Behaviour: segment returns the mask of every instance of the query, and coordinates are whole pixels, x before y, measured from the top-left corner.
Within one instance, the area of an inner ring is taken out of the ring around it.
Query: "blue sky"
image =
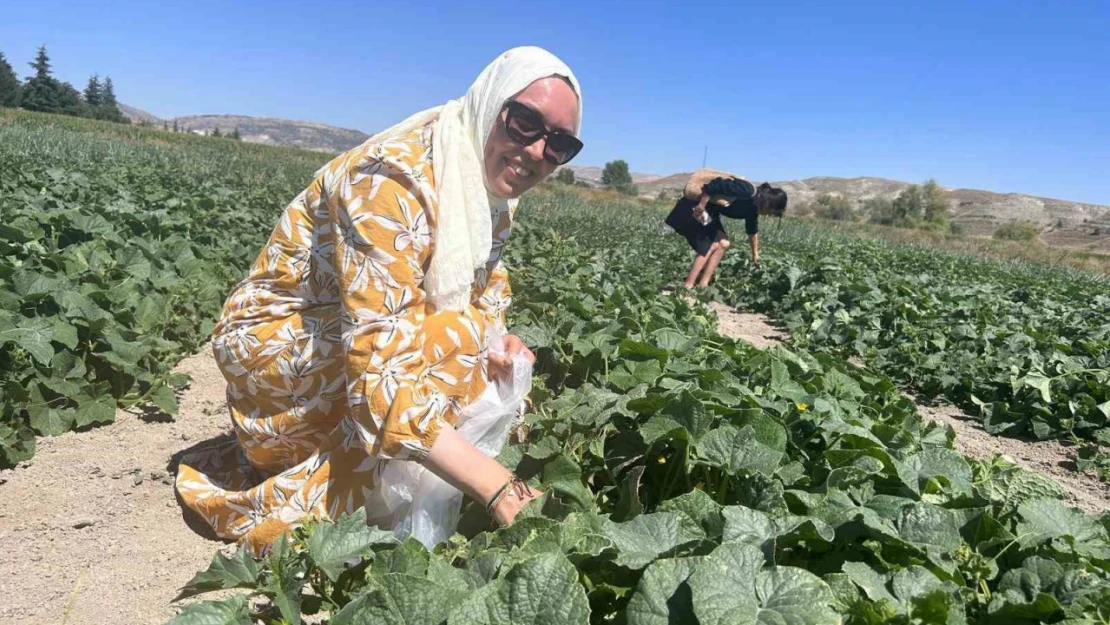
[[[7,0],[0,25],[0,49],[23,76],[38,44],[47,43],[57,76],[81,87],[91,73],[112,74],[120,100],[161,116],[228,113],[313,120],[372,132],[422,108],[461,95],[483,66],[504,48],[524,44],[542,45],[561,56],[579,75],[585,94],[583,138],[587,147],[575,164],[599,164],[624,157],[635,172],[671,173],[699,167],[707,145],[710,166],[731,170],[757,181],[815,176],[878,176],[914,181],[935,177],[945,186],[1010,191],[1110,204],[1110,2],[784,2],[719,4],[634,2],[389,2],[196,2],[175,6],[146,2],[70,2]]]

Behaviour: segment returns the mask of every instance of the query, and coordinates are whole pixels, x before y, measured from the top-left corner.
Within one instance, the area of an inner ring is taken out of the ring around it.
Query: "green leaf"
[[[397,542],[392,532],[370,527],[366,522],[365,510],[360,508],[351,514],[344,514],[335,522],[322,522],[316,525],[311,535],[305,542],[308,553],[314,564],[323,571],[330,580],[336,581],[346,568],[347,564],[371,553],[374,545]]]
[[[637,361],[627,360],[622,362],[610,372],[608,378],[609,382],[621,390],[626,391],[640,384],[653,385],[662,374],[662,368],[657,360]]]
[[[306,582],[307,565],[292,548],[288,533],[284,533],[274,544],[266,560],[270,572],[261,590],[266,593],[277,607],[284,620],[290,625],[301,625],[302,588]]]
[[[695,489],[687,493],[663,502],[659,507],[659,511],[668,511],[684,514],[700,526],[708,537],[718,537],[722,535],[725,521],[722,515],[722,506],[715,501],[704,491]]]
[[[585,624],[589,622],[590,609],[584,589],[578,580],[578,571],[562,554],[541,554],[518,564],[498,579],[470,595],[448,619],[449,625],[513,625],[524,623],[535,625],[558,625]]]
[[[641,465],[632,468],[622,482],[618,491],[618,503],[614,506],[613,519],[617,521],[625,521],[642,513],[644,509],[639,493],[641,479],[646,468]]]
[[[899,477],[915,494],[936,493],[938,487],[947,491],[953,495],[969,494],[971,490],[972,474],[971,467],[964,458],[953,450],[941,448],[934,448],[925,450],[908,458],[903,462],[895,462]]]
[[[1110,542],[1107,537],[1107,530],[1095,519],[1074,508],[1068,507],[1056,500],[1039,499],[1027,502],[1019,506],[1018,511],[1021,520],[1018,524],[1017,532],[1024,545],[1033,545],[1055,539],[1063,539],[1077,554],[1110,559]]]
[[[453,590],[421,577],[398,573],[392,573],[379,578],[373,578],[370,591],[361,595],[330,618],[329,625],[438,625],[443,623],[464,597],[466,590]]]
[[[7,342],[13,342],[21,347],[34,357],[41,364],[49,366],[54,355],[54,349],[51,343],[54,327],[48,320],[40,318],[22,320],[17,327],[4,329],[0,329],[0,344]]]
[[[422,577],[426,575],[431,555],[426,548],[417,540],[410,536],[403,541],[397,548],[384,551],[376,555],[371,566],[372,571],[376,575],[383,576],[390,573],[402,573]]]
[[[75,327],[59,317],[54,319],[53,335],[52,339],[70,349],[76,349],[79,339],[77,329]]]
[[[652,337],[655,344],[660,348],[673,352],[682,352],[687,350],[690,344],[694,340],[675,329],[665,327],[652,332]]]
[[[212,591],[236,588],[256,588],[258,583],[261,570],[261,565],[250,556],[246,549],[239,549],[231,558],[219,553],[215,554],[206,570],[198,573],[182,588],[175,601]]]
[[[1051,380],[1043,375],[1042,374],[1028,374],[1022,378],[1021,382],[1024,386],[1036,389],[1040,392],[1041,397],[1046,403],[1051,402],[1051,393],[1050,388],[1051,384]]]
[[[875,571],[871,566],[861,562],[845,562],[842,566],[842,571],[850,578],[852,582],[859,586],[871,600],[877,602],[886,600],[894,604],[896,600],[887,587],[888,577]]]
[[[659,559],[647,567],[626,607],[628,625],[678,625],[695,622],[692,593],[689,586],[686,582],[703,558],[699,557]]]
[[[764,557],[760,550],[752,546],[735,543],[724,543],[707,556],[690,577],[688,583],[692,590],[694,610],[700,625],[735,625],[789,623],[793,625],[840,625],[841,619],[831,607],[833,593],[821,579],[806,571],[791,567],[777,567],[763,569]]]
[[[926,503],[918,503],[903,508],[899,526],[899,533],[904,540],[920,547],[940,553],[949,553],[961,546],[963,542],[956,519],[950,511],[935,505]]]
[[[618,549],[616,563],[631,569],[640,569],[645,567],[657,558],[674,553],[678,548],[705,538],[705,534],[699,526],[686,515],[673,512],[657,512],[652,514],[640,515],[625,523],[607,522],[604,527],[604,534]]]
[[[195,603],[185,607],[178,616],[171,620],[167,625],[252,625],[247,599],[247,595],[237,594],[222,600],[206,601]]]
[[[730,473],[738,473],[742,471],[750,471],[769,476],[773,475],[785,456],[781,451],[770,448],[757,439],[754,428],[750,425],[740,429],[726,424],[709,432],[695,447],[695,455],[698,461],[710,466],[719,467]]]
[[[78,398],[78,404],[74,416],[74,426],[78,428],[86,427],[90,425],[112,423],[115,419],[115,413],[116,405],[114,399],[110,396],[96,398]]]
[[[1004,517],[1016,511],[1019,506],[1028,501],[1039,499],[1063,499],[1064,491],[1053,481],[1036,473],[1011,465],[992,476],[988,483],[990,501],[997,506],[1000,512],[1000,516]]]

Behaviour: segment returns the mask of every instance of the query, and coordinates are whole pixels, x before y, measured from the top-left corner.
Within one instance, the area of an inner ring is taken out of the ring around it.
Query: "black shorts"
[[[685,237],[689,245],[698,255],[703,256],[708,254],[713,243],[720,238],[727,238],[727,234],[723,226],[719,213],[712,210],[708,211],[711,218],[710,223],[703,225],[693,216],[693,209],[699,202],[683,198],[679,199],[675,206],[665,220],[665,223],[679,234]]]

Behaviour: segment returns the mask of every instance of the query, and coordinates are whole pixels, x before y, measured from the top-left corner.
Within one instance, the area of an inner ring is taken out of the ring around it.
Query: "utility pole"
[[[702,166],[703,170],[706,166],[707,160],[707,154],[708,146],[705,146],[705,148],[703,154],[703,161]]]

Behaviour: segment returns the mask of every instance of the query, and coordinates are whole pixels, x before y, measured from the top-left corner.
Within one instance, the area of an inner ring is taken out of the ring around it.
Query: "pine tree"
[[[177,133],[180,132],[179,125],[177,120],[176,117],[173,121],[173,125],[172,128],[173,132]]]
[[[39,47],[35,61],[30,64],[35,73],[27,79],[22,90],[21,106],[28,110],[44,112],[60,112],[63,87],[51,74],[51,67],[45,45]]]
[[[57,86],[57,107],[56,112],[61,114],[75,116],[85,116],[88,110],[82,99],[81,94],[70,82],[56,82]]]
[[[214,137],[222,137],[222,136],[218,127],[214,127],[211,132],[209,136]]]
[[[163,123],[162,127],[163,131],[168,131],[169,129],[168,124],[169,123],[164,120],[163,119]]]
[[[98,75],[94,75],[89,80],[86,88],[84,92],[84,98],[86,103],[92,107],[97,107],[101,106],[102,100],[102,90]]]
[[[100,100],[100,118],[117,123],[128,123],[128,121],[123,115],[119,108],[114,91],[114,86],[111,77],[107,76],[103,81]]]
[[[21,85],[18,78],[9,62],[5,58],[2,52],[0,54],[0,107],[16,107],[20,105],[21,95]]]
[[[241,140],[241,136],[238,125],[237,127],[236,125],[235,127],[232,133],[231,132],[230,138],[237,141]]]

